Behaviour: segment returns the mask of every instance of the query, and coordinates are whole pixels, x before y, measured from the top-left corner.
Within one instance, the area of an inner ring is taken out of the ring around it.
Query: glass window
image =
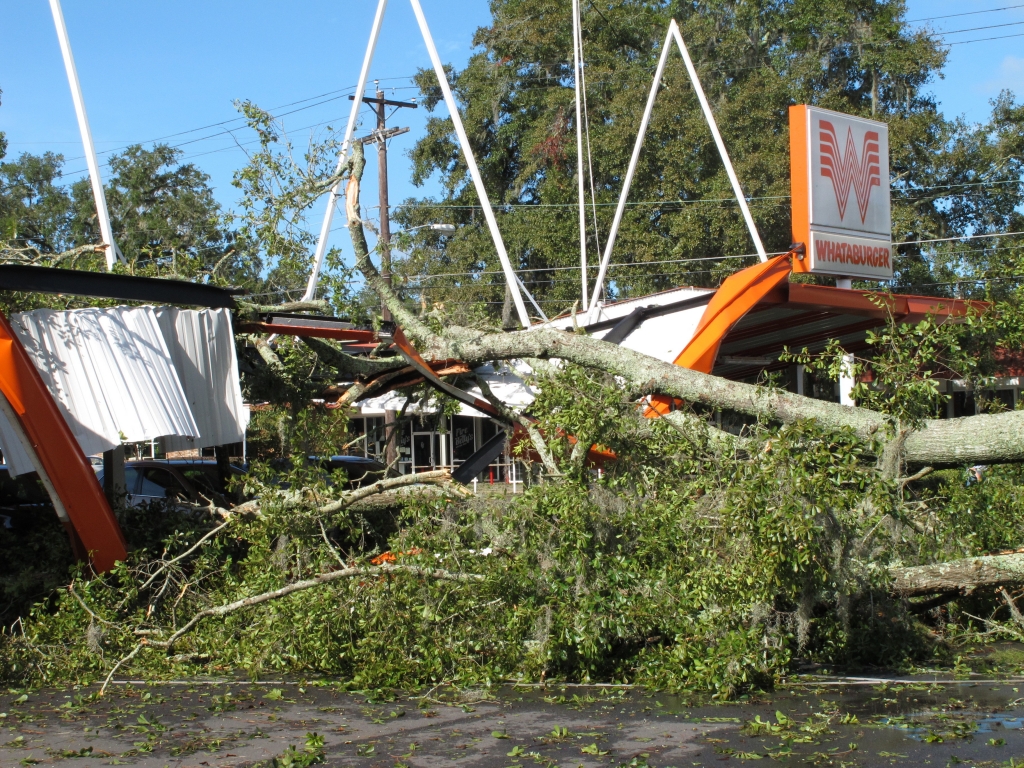
[[[953,416],[956,418],[967,416],[972,416],[976,414],[976,408],[975,397],[973,391],[958,391],[953,394],[952,402],[953,404]]]
[[[452,449],[456,463],[464,461],[471,457],[475,449],[474,433],[475,429],[474,421],[471,417],[455,416],[452,419],[452,429],[450,435]]]
[[[175,476],[169,470],[157,468],[145,468],[142,472],[142,485],[138,495],[149,498],[170,498],[189,499],[189,494]]]
[[[181,474],[201,493],[210,498],[217,493],[212,480],[205,470],[193,468],[185,470]]]
[[[421,472],[433,469],[434,463],[432,433],[419,433],[413,435],[413,450],[414,472]]]
[[[134,467],[125,467],[125,481],[126,493],[130,495],[136,494],[138,486],[140,474],[139,470]]]

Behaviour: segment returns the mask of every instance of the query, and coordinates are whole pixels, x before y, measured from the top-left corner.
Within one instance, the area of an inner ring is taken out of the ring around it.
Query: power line
[[[941,238],[917,240],[897,242],[892,243],[893,246],[913,244],[921,244],[941,242],[947,242],[969,240],[993,237],[998,237],[1024,235],[1024,231],[1019,231],[1015,232],[1008,232],[983,234],[964,236]]]
[[[927,36],[932,37],[939,37],[952,34],[956,34],[971,31],[977,31],[1014,26],[1018,26],[1024,23],[1024,21],[1018,21],[991,25],[987,25],[978,27],[953,30],[932,33],[928,33]]]
[[[268,112],[320,98],[333,93],[341,93],[339,95],[283,113],[272,115],[276,118],[284,117],[329,103],[343,98],[354,91],[354,85],[339,91],[334,91],[265,110]],[[135,142],[99,152],[98,154],[111,154],[128,148],[137,144],[145,144],[154,143],[165,139],[244,121],[245,117],[240,116],[235,118],[180,132],[153,139]],[[237,126],[237,128],[224,129],[210,135],[182,142],[171,146],[172,150],[194,143],[232,135],[233,131],[243,126]],[[295,130],[302,130],[323,125],[334,120],[328,120]],[[85,169],[77,171],[61,172],[60,177],[82,173]],[[412,77],[393,77],[384,80],[408,80]],[[65,160],[69,162],[84,159],[84,156],[77,156]],[[104,163],[101,167],[109,167],[109,161]],[[343,119],[339,117],[334,119]]]
[[[989,13],[1020,8],[1024,7],[1023,3],[1014,5],[970,12],[965,12],[925,18],[907,20],[903,23],[917,23],[942,19]]]
[[[943,44],[950,46],[962,44],[966,44],[986,41],[997,40],[1020,37],[1024,36],[1024,32],[1019,34],[1015,34],[983,38],[971,40],[957,41]]]
[[[259,139],[254,139],[242,142],[236,142],[229,146],[203,152],[194,153],[183,157],[181,161],[188,161],[195,158],[225,151],[229,151],[252,145],[258,143]],[[341,119],[341,117],[334,118],[322,121],[295,129],[295,131],[304,131],[312,128],[316,128]],[[59,177],[71,176],[80,173],[86,172],[87,168],[74,171],[62,172]],[[171,148],[176,149],[187,144],[194,143],[203,139],[186,142],[180,145],[172,145]],[[218,135],[233,135],[233,131],[224,131],[223,134],[218,134],[207,138],[214,138]],[[109,161],[100,165],[102,167],[109,167]]]
[[[953,286],[1004,281],[1020,281],[1024,280],[1024,276],[1006,276],[1004,277],[999,277],[977,278],[946,282],[926,283],[919,283],[914,285],[922,287]]]
[[[1024,180],[998,180],[992,181],[930,186],[893,190],[899,194],[908,194],[933,190],[965,188],[1011,184],[1024,184]],[[727,198],[705,198],[689,200],[661,200],[631,201],[626,203],[627,206],[678,206],[719,203],[735,203],[735,197]],[[575,208],[579,205],[575,203],[509,203],[492,205],[495,210],[510,209]],[[480,210],[482,205],[418,202],[395,207],[416,208],[445,208],[471,210]],[[778,195],[776,196],[752,196],[744,198],[749,202],[779,201],[792,199],[790,195]],[[613,207],[618,203],[612,202],[597,202],[597,207]]]
[[[758,258],[758,253],[738,255],[713,257],[702,257],[691,259],[677,259],[640,262],[612,263],[609,268],[695,262],[737,259]],[[499,270],[482,270],[475,272],[443,273],[433,273],[425,275],[410,275],[407,279],[415,279],[419,280],[440,277],[474,276],[492,274],[504,274]],[[518,273],[524,273],[571,270],[577,270],[581,267],[577,266],[560,266],[520,269],[514,270]],[[782,255],[787,252],[776,252],[768,254],[772,256]],[[587,270],[596,272],[598,265],[594,265]]]

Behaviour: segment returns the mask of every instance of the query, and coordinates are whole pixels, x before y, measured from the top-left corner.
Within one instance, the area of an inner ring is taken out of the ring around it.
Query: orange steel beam
[[[742,270],[726,279],[707,306],[691,340],[674,361],[675,365],[711,374],[722,341],[732,327],[760,302],[775,286],[787,280],[792,270],[790,254],[785,254]]]
[[[0,390],[9,402],[39,460],[67,513],[77,535],[90,555],[93,567],[98,573],[113,569],[116,562],[126,560],[126,542],[93,470],[32,361],[4,315],[0,312]]]
[[[792,271],[791,252],[737,272],[725,280],[707,306],[690,341],[674,361],[675,365],[710,374],[714,366],[722,341],[731,329],[768,294],[781,283],[787,279]],[[672,409],[674,402],[673,398],[658,395],[652,397],[645,415],[653,417],[667,413]]]

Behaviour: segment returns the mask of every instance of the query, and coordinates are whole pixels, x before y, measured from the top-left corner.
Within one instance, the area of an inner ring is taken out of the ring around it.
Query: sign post
[[[805,244],[805,257],[793,261],[793,271],[833,275],[871,280],[890,280],[893,274],[892,262],[888,132],[886,124],[806,105],[790,106],[792,214],[793,241]]]

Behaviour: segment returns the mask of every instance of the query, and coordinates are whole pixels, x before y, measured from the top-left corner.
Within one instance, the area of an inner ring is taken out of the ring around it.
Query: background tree
[[[252,280],[256,273],[245,270],[236,254],[230,223],[214,198],[208,176],[193,164],[180,162],[182,151],[162,144],[149,149],[134,145],[109,158],[110,173],[105,188],[115,239],[132,271],[191,279]],[[64,157],[50,152],[39,155],[23,153],[17,159],[0,164],[0,215],[4,224],[0,237],[11,257],[23,248],[47,263],[59,262],[62,254],[101,242],[93,195],[87,178],[67,185],[63,177]],[[104,269],[101,253],[76,253],[75,267]]]
[[[906,26],[903,0],[792,0],[785,2],[654,3],[637,1],[589,3],[583,15],[591,153],[597,208],[589,213],[591,264],[603,245],[669,18],[678,20],[769,251],[789,246],[788,106],[805,102],[886,121],[890,124],[894,191],[894,240],[916,240],[1003,229],[1022,200],[1020,185],[1002,183],[1022,177],[1012,144],[1020,134],[1022,115],[1009,93],[999,99],[989,126],[945,120],[924,88],[940,72],[946,56],[935,38]],[[501,207],[500,222],[509,249],[529,286],[553,311],[567,309],[579,295],[576,236],[576,158],[569,6],[550,0],[494,0],[492,24],[476,33],[477,52],[462,72],[449,72],[492,200]],[[680,57],[673,53],[664,79],[616,247],[615,262],[630,263],[611,272],[610,296],[636,295],[684,284],[716,285],[723,276],[753,261],[734,258],[754,251]],[[460,274],[427,279],[429,301],[446,301],[453,312],[470,300],[497,312],[505,289],[448,118],[435,116],[412,153],[416,184],[436,174],[444,191],[438,199],[408,200],[398,214],[407,227],[441,219],[462,225],[450,238],[421,233],[415,255],[404,268],[415,300],[421,274]],[[941,282],[963,268],[912,245],[896,260],[900,288]],[[441,99],[431,71],[418,75],[426,107],[433,110]]]
[[[225,218],[209,184],[209,177],[193,164],[181,162],[182,151],[159,143],[150,150],[136,144],[110,158],[106,194],[112,227],[118,246],[136,271],[193,279],[216,271],[221,277],[230,274],[228,262],[234,253],[233,236],[225,226]],[[100,237],[93,196],[88,179],[81,179],[72,186],[73,213],[72,232],[76,243],[99,242]]]

